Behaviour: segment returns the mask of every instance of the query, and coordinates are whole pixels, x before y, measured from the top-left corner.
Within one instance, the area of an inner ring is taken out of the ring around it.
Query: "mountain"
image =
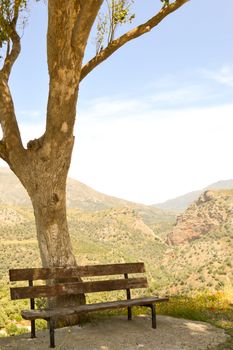
[[[106,209],[111,208],[116,208],[133,205],[131,202],[121,199],[103,194],[103,193],[98,192],[84,184],[74,179],[68,178],[67,185],[67,206],[71,208],[78,208],[82,210],[93,211],[97,211]]]
[[[103,194],[94,190],[86,185],[74,179],[68,178],[67,183],[67,208],[76,208],[85,211],[92,212],[104,210],[112,208],[120,208],[127,207],[132,208],[143,217],[143,219],[146,224],[153,225],[156,232],[162,227],[166,233],[168,230],[175,221],[175,214],[167,212],[163,210],[137,203],[132,202]],[[23,187],[20,182],[10,169],[0,167],[0,205],[31,208],[31,204],[30,199],[26,191]]]
[[[102,209],[106,205],[110,203],[108,196],[99,194],[92,190],[86,193],[85,184],[82,188],[84,192],[82,197],[85,204],[85,210],[78,208],[69,208],[67,212],[69,228],[73,247],[79,265],[102,263],[144,261],[148,272],[150,289],[162,294],[187,293],[191,291],[209,289],[213,290],[220,289],[228,285],[233,278],[233,265],[232,261],[233,249],[232,211],[233,191],[225,191],[205,193],[183,218],[176,221],[183,224],[182,229],[177,224],[174,229],[175,216],[158,209],[128,202],[126,206]],[[21,186],[17,187],[17,181],[14,176],[8,177],[10,171],[2,170],[1,174],[0,211],[0,279],[4,279],[5,286],[8,280],[7,273],[10,268],[21,268],[31,266],[32,262],[35,267],[41,265],[40,260],[33,211],[26,201]],[[25,205],[17,206],[4,203],[3,198],[9,201],[7,193],[11,193],[11,200]],[[179,244],[171,244],[175,237],[175,233],[184,240]],[[184,235],[192,230],[199,233],[195,237],[188,236],[184,239]],[[119,201],[115,197],[116,205],[120,205],[126,203]],[[100,210],[92,210],[98,202]],[[70,193],[72,204],[76,202]],[[76,181],[70,183],[76,187]],[[77,204],[83,208],[83,204]]]
[[[92,211],[106,209],[112,207],[119,207],[126,206],[130,204],[130,202],[103,194],[96,191],[82,183],[73,179],[68,178],[67,185],[67,203],[68,207],[75,207],[84,210],[90,210]],[[21,206],[31,206],[30,198],[18,179],[8,168],[0,168],[0,202],[8,205]]]
[[[177,221],[171,233],[168,234],[167,238],[167,242],[175,245],[180,244],[197,239],[212,232],[218,232],[226,231],[231,228],[233,220],[233,190],[208,190],[201,194],[197,201],[190,205],[186,211],[177,217]]]
[[[182,212],[187,209],[190,204],[197,200],[201,193],[207,190],[213,189],[233,189],[233,180],[231,179],[229,180],[225,180],[219,181],[208,186],[201,190],[194,191],[178,197],[166,201],[162,203],[158,203],[151,206],[156,207],[165,210],[177,212]]]
[[[173,229],[167,236],[167,241],[170,245],[171,249],[167,249],[160,264],[164,267],[164,271],[168,272],[170,289],[174,293],[180,292],[185,293],[192,290],[208,289],[213,291],[232,288],[233,272],[233,260],[232,262],[233,251],[233,190],[207,190],[199,197],[197,201],[190,205],[186,211],[178,216],[176,224]]]
[[[213,221],[216,225],[195,239],[185,240],[182,244],[168,245],[165,239],[169,233],[159,226],[159,222],[155,222],[157,227],[155,232],[153,225],[146,224],[143,218],[135,209],[127,207],[123,208],[114,208],[93,212],[82,211],[75,208],[68,209],[68,223],[74,252],[80,265],[140,261],[145,262],[151,290],[161,294],[167,294],[187,293],[192,291],[209,289],[214,290],[220,289],[231,284],[233,277],[233,264],[232,260],[233,250],[233,233],[230,216],[226,224],[222,223],[222,216],[229,211],[221,208],[228,197],[227,207],[230,211],[233,193],[229,196],[225,194],[221,201],[221,196],[212,202],[219,202],[214,205],[209,202],[203,203],[203,221],[205,216],[204,212],[208,213],[210,219],[214,220],[208,210],[204,209],[207,205],[211,208],[222,209],[218,220],[219,224]],[[8,282],[7,271],[11,268],[21,268],[30,266],[41,267],[33,213],[31,208],[25,208],[0,206],[0,282],[2,277],[5,281],[4,286]],[[197,210],[193,216],[198,220],[201,210]],[[171,224],[169,232],[173,230]]]

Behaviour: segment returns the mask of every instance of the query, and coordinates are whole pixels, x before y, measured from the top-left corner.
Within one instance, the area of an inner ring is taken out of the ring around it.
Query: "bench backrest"
[[[128,290],[136,288],[143,288],[147,287],[147,280],[145,277],[129,278],[128,274],[144,273],[145,271],[144,263],[137,263],[114,264],[79,266],[72,268],[41,268],[19,269],[15,269],[9,270],[10,281],[28,281],[30,286],[24,287],[11,287],[11,300],[21,299],[44,297],[52,297],[66,295],[74,295],[82,293],[87,293],[118,290]],[[75,279],[84,277],[103,276],[110,276],[113,275],[124,275],[124,278],[119,278],[103,280],[93,281],[75,282]],[[45,280],[43,281],[53,280],[52,284],[40,285],[33,286],[33,280]]]

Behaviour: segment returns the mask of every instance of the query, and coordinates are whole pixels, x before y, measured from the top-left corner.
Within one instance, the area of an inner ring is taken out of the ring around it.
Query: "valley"
[[[158,312],[170,315],[195,319],[212,320],[219,323],[223,314],[217,316],[210,314],[207,307],[210,303],[212,308],[221,307],[224,312],[224,327],[231,327],[232,312],[229,306],[229,301],[232,297],[233,265],[232,261],[233,249],[233,213],[232,209],[233,197],[233,190],[213,190],[202,193],[196,202],[192,203],[183,213],[178,213],[140,204],[122,200],[99,193],[76,181],[69,179],[67,188],[68,206],[68,222],[73,248],[79,265],[144,261],[146,267],[149,284],[148,294],[169,295],[171,299],[169,306],[159,307]],[[28,323],[23,321],[20,315],[20,310],[28,307],[28,301],[23,300],[15,302],[9,300],[9,287],[8,270],[12,268],[41,267],[33,211],[26,193],[13,175],[9,171],[0,169],[0,305],[1,309],[0,318],[0,336],[19,334],[27,331]],[[37,322],[37,328],[45,328],[45,321]],[[101,300],[105,298],[104,294],[100,293]]]
[[[233,252],[233,233],[232,229],[233,215],[233,190],[216,190],[204,192],[184,213],[178,214],[160,209],[122,200],[99,193],[82,184],[75,180],[69,179],[67,188],[68,204],[68,219],[73,248],[79,264],[92,264],[118,262],[144,261],[149,275],[151,288],[161,293],[172,294],[179,294],[207,290],[220,290],[231,286],[233,278],[232,256]],[[0,203],[0,277],[7,280],[7,271],[11,268],[30,266],[32,260],[34,266],[40,266],[40,261],[33,213],[30,203],[14,175],[5,170],[0,172],[2,200],[6,201],[8,188],[15,194],[13,204],[12,200],[13,196],[9,196],[7,204]]]

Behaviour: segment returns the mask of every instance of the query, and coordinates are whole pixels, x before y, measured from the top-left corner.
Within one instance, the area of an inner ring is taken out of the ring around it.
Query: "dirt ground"
[[[151,329],[151,321],[149,317],[141,316],[135,317],[131,322],[122,317],[111,317],[103,318],[85,325],[81,328],[77,326],[69,328],[58,329],[55,333],[56,349],[63,350],[133,350],[137,349],[148,350],[201,350],[214,349],[215,346],[225,341],[228,337],[223,330],[214,327],[206,323],[173,318],[166,316],[157,316],[157,330]],[[30,339],[28,334],[0,339],[0,350],[44,350],[49,348],[49,336],[48,331],[39,331],[36,339]]]

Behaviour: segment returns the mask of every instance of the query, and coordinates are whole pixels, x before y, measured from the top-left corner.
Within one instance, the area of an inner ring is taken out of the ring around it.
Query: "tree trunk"
[[[76,264],[75,258],[72,250],[66,215],[65,185],[64,183],[60,189],[58,184],[49,184],[47,176],[46,177],[42,172],[40,182],[40,188],[37,193],[31,195],[31,198],[34,210],[40,253],[43,267],[75,266]]]
[[[73,145],[73,142],[64,142],[62,147],[56,148],[45,144],[42,140],[34,140],[29,146],[29,154],[28,161],[20,166],[18,165],[14,171],[25,187],[31,199],[34,211],[37,235],[42,264],[43,267],[75,267],[77,263],[73,252],[68,228],[66,208],[66,183],[67,177]],[[78,305],[85,303],[85,296],[81,294],[77,296],[62,297],[52,298],[49,302],[49,306],[68,306],[72,304]],[[70,316],[57,322],[63,326],[79,323],[80,317]]]
[[[75,257],[72,249],[70,237],[68,229],[66,213],[65,184],[58,190],[58,186],[53,184],[54,187],[48,185],[45,180],[42,180],[42,184],[43,190],[39,190],[37,195],[33,196],[32,201],[34,210],[40,254],[43,267],[60,267],[68,266],[73,267],[77,265]],[[73,304],[78,305],[86,303],[84,294],[79,295],[75,296],[51,298],[49,302],[49,306],[52,307],[60,306],[65,307]],[[80,316],[68,316],[65,318],[59,319],[56,326],[67,326],[79,323],[81,321]],[[63,282],[61,279],[55,282]],[[70,282],[74,282],[73,278]],[[82,279],[78,279],[75,281],[79,281]]]

